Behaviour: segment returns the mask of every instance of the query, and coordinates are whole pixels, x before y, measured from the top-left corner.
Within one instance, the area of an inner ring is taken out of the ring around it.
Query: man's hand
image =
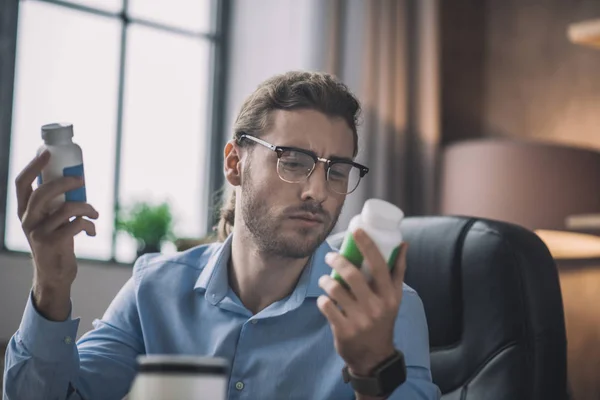
[[[34,272],[33,295],[36,307],[47,319],[58,321],[67,319],[70,308],[70,290],[78,269],[74,249],[74,236],[83,230],[90,236],[96,236],[94,223],[82,217],[94,219],[98,218],[98,212],[89,204],[82,202],[66,202],[56,210],[51,210],[51,203],[54,198],[68,191],[83,186],[83,179],[75,177],[64,177],[44,184],[35,190],[31,187],[33,182],[51,158],[47,151],[34,158],[15,179],[19,219],[30,246],[35,264]]]
[[[332,329],[335,347],[340,356],[344,359],[350,370],[355,375],[369,376],[373,368],[394,354],[395,350],[393,340],[395,322],[402,299],[404,275],[406,267],[406,257],[407,243],[402,245],[392,274],[385,260],[375,244],[363,230],[357,230],[354,235],[355,241],[364,258],[373,278],[371,283],[368,282],[362,272],[341,255],[334,253],[327,254],[326,261],[339,274],[349,287],[350,291],[344,288],[339,282],[327,275],[322,276],[318,283],[329,296],[320,296],[317,300],[318,307],[328,320]]]

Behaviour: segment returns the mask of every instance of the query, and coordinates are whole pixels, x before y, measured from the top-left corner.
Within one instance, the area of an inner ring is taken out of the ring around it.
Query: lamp
[[[569,25],[567,31],[567,35],[572,42],[576,44],[600,48],[600,19],[594,19],[596,20],[591,20],[574,23]]]
[[[515,223],[533,231],[545,242],[555,259],[600,258],[600,237],[593,234],[600,232],[600,152],[586,149],[532,141],[501,139],[480,139],[460,142],[448,146],[443,153],[441,176],[440,209],[442,214],[467,215]]]

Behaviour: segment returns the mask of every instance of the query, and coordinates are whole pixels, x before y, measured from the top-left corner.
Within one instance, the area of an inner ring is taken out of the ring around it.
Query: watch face
[[[400,351],[397,357],[387,363],[380,369],[376,372],[382,393],[380,395],[385,395],[391,393],[399,386],[405,382],[406,378],[406,369],[404,356]]]

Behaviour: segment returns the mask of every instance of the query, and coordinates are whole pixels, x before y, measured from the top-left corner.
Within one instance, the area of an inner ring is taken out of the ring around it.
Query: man
[[[431,380],[427,326],[422,304],[417,294],[403,283],[406,249],[404,245],[392,274],[378,250],[363,231],[354,235],[374,278],[369,283],[360,271],[331,249],[325,241],[336,222],[347,194],[353,191],[368,169],[352,161],[357,153],[357,120],[360,109],[358,102],[343,84],[326,74],[294,72],[268,79],[245,101],[234,126],[234,137],[225,147],[224,173],[235,192],[223,209],[219,230],[223,242],[197,247],[172,256],[148,255],[136,260],[133,275],[112,302],[102,319],[93,323],[95,328],[73,344],[79,321],[71,318],[70,289],[77,271],[72,237],[82,231],[93,236],[96,230],[91,220],[99,216],[89,203],[69,203],[48,215],[47,202],[54,196],[83,184],[72,177],[54,181],[33,190],[31,184],[50,156],[43,154],[31,162],[16,179],[19,215],[32,250],[35,267],[33,286],[20,327],[8,345],[4,399],[119,399],[127,393],[135,376],[136,355],[163,353],[190,354],[223,357],[230,361],[229,399],[437,399],[440,393]],[[334,268],[348,285],[348,290],[328,276]]]

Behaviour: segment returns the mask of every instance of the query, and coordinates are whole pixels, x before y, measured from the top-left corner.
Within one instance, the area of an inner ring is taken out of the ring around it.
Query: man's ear
[[[241,166],[241,157],[240,150],[233,140],[227,143],[224,150],[224,171],[225,177],[230,184],[234,186],[239,186],[241,183],[241,175],[242,171]]]

